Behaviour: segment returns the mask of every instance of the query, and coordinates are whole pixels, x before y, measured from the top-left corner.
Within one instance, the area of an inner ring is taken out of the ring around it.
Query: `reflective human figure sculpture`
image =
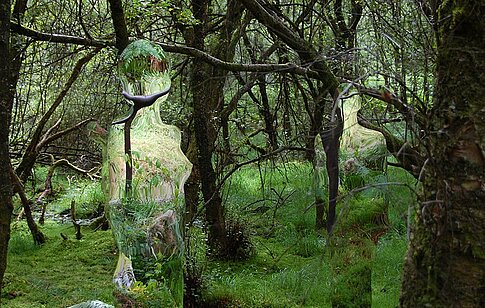
[[[341,149],[350,154],[351,158],[345,163],[344,170],[349,171],[353,168],[357,168],[359,164],[373,170],[383,171],[387,155],[388,155],[385,138],[381,133],[361,126],[358,122],[358,113],[361,108],[361,98],[357,95],[353,95],[344,101],[342,110],[344,115],[344,128],[341,140]]]
[[[191,171],[191,164],[180,149],[181,133],[176,127],[164,124],[160,116],[161,105],[167,98],[171,83],[168,61],[162,48],[154,43],[144,40],[138,40],[131,43],[121,54],[118,70],[123,89],[123,95],[132,106],[129,115],[122,119],[114,122],[109,131],[106,149],[105,178],[105,185],[109,200],[107,214],[119,251],[119,257],[113,281],[122,297],[153,299],[158,307],[183,307],[183,222],[183,186]],[[130,129],[130,153],[126,153],[124,129]],[[131,173],[130,186],[126,185],[127,177],[127,169],[132,169]]]

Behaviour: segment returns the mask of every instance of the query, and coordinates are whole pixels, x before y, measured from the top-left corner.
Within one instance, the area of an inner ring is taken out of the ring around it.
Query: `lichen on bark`
[[[440,24],[438,35],[438,56],[434,102],[429,114],[429,126],[424,129],[428,133],[424,143],[428,152],[427,163],[423,172],[423,194],[416,213],[416,220],[405,265],[401,298],[401,307],[483,307],[485,303],[485,260],[484,256],[485,234],[485,208],[484,204],[485,196],[484,140],[485,130],[485,31],[485,4],[475,1],[461,1],[445,1],[439,8]]]

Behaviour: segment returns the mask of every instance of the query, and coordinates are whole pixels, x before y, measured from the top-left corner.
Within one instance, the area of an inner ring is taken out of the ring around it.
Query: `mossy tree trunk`
[[[10,168],[9,147],[8,149],[9,128],[8,126],[10,113],[8,107],[13,100],[13,90],[9,81],[10,67],[9,55],[10,41],[10,12],[11,6],[10,1],[0,1],[0,292],[5,271],[7,264],[7,258],[8,244],[10,237],[10,224],[13,210],[12,199],[12,188],[9,170]]]
[[[434,104],[428,119],[426,146],[429,152],[427,162],[424,167],[423,196],[416,213],[416,220],[405,264],[401,300],[401,307],[485,307],[485,299],[485,118],[485,4],[480,1],[466,0],[442,1],[439,8],[438,47],[438,56]]]
[[[197,165],[199,172],[208,228],[208,242],[209,246],[214,252],[220,248],[225,246],[226,238],[223,212],[222,209],[222,201],[219,193],[216,189],[216,175],[212,163],[213,144],[215,139],[215,131],[214,124],[210,120],[212,111],[214,111],[211,99],[218,94],[209,90],[210,84],[210,67],[203,62],[195,58],[192,68],[191,75],[191,89],[193,97],[192,104],[194,115],[193,124],[196,148],[196,157],[189,157],[189,159],[197,158],[193,165]],[[193,27],[193,31],[186,31],[185,36],[188,45],[203,50],[207,49],[204,41],[207,34],[208,12],[209,1],[205,0],[191,0],[192,4],[194,17],[201,21],[201,23]]]
[[[312,162],[313,170],[313,186],[315,201],[316,214],[315,227],[318,231],[324,228],[326,224],[325,217],[325,211],[327,206],[326,197],[326,193],[328,189],[328,177],[326,167],[326,157],[321,138],[319,136],[315,137],[314,150],[314,157]]]
[[[8,243],[10,238],[10,226],[13,209],[12,199],[13,189],[10,173],[12,167],[9,155],[9,133],[12,111],[17,83],[19,79],[22,60],[22,51],[25,49],[18,35],[10,36],[10,23],[11,17],[19,23],[26,9],[27,0],[19,0],[15,1],[12,14],[11,15],[12,3],[10,0],[2,0],[0,3],[0,294],[3,279],[7,264]]]
[[[191,162],[193,165],[191,173],[184,186],[185,198],[185,212],[184,221],[186,225],[190,225],[197,217],[198,206],[200,203],[200,199],[199,195],[200,189],[200,177],[197,158],[197,150],[193,127],[189,128],[189,133],[187,149],[184,152],[186,156]]]

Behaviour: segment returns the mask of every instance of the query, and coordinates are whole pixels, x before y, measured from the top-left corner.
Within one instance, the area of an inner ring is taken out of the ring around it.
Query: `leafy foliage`
[[[166,62],[168,61],[163,48],[147,40],[136,40],[126,47],[120,57],[119,72],[126,75],[132,80],[140,80],[145,74],[157,72],[163,72],[162,67],[158,66],[158,64],[153,61]]]

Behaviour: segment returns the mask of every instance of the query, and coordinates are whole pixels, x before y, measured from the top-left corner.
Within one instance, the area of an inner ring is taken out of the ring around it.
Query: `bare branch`
[[[78,4],[78,15],[80,24],[82,28],[88,39],[92,40],[93,39],[88,30],[84,22],[82,15],[82,0],[80,0]]]
[[[302,62],[303,63],[309,65],[314,71],[318,72],[318,76],[314,77],[322,81],[327,89],[329,94],[335,98],[337,95],[339,82],[330,70],[326,62],[309,42],[300,37],[297,33],[293,31],[273,12],[267,8],[268,4],[261,0],[240,0],[244,5],[255,17],[259,22],[267,27],[271,32],[275,33],[278,37],[298,54]]]
[[[293,63],[279,64],[246,64],[229,62],[223,61],[207,53],[192,47],[170,44],[158,43],[165,51],[170,52],[177,53],[199,58],[203,61],[213,66],[221,68],[230,71],[270,72],[276,72],[293,73],[298,75],[302,75],[314,78],[318,78],[318,73],[308,67],[304,67]],[[98,40],[59,34],[53,34],[41,32],[27,28],[13,22],[11,22],[11,28],[15,33],[29,37],[39,41],[43,41],[57,43],[73,44],[97,47],[102,47],[115,46],[115,42],[111,40]]]
[[[45,134],[44,134],[36,147],[37,152],[43,145],[44,145],[46,140],[48,137],[52,132],[53,131],[59,127],[62,121],[62,118],[59,118],[54,125],[47,130]]]
[[[418,150],[414,148],[408,143],[403,141],[396,137],[386,130],[369,122],[363,118],[359,116],[358,119],[358,123],[362,126],[369,129],[382,133],[386,141],[387,148],[392,155],[397,159],[402,167],[403,168],[408,171],[416,178],[418,178],[419,171],[421,166],[423,165],[424,159]]]
[[[230,71],[240,71],[263,72],[277,72],[294,73],[300,75],[308,76],[314,78],[318,78],[318,73],[308,67],[300,66],[294,63],[278,64],[246,64],[223,61],[209,54],[192,47],[177,45],[158,43],[165,51],[189,55],[189,56],[196,57],[209,64]]]
[[[90,39],[86,38],[67,35],[59,34],[46,33],[27,28],[17,23],[11,21],[10,26],[12,31],[18,34],[26,36],[38,41],[43,41],[55,43],[73,44],[78,45],[97,47],[115,46],[115,41],[106,40]]]
[[[46,124],[58,106],[59,106],[70,89],[79,76],[84,65],[88,62],[99,52],[100,48],[97,49],[89,53],[89,54],[78,60],[69,78],[51,106],[38,123],[30,142],[24,154],[20,163],[15,170],[22,182],[25,182],[30,174],[32,168],[35,163],[37,156],[40,150],[39,144],[41,139],[42,132]]]
[[[77,129],[78,129],[88,123],[88,122],[95,121],[95,119],[91,118],[82,121],[73,126],[49,136],[46,132],[45,137],[39,144],[40,149],[41,148],[46,145],[53,141],[58,139],[63,136]]]
[[[357,88],[359,92],[363,94],[380,100],[389,104],[393,106],[405,117],[407,121],[413,121],[417,123],[421,127],[425,127],[425,120],[421,114],[422,113],[416,113],[413,108],[402,101],[399,97],[392,93],[387,91],[385,92],[376,89],[368,88],[364,86],[357,83],[352,84]]]

